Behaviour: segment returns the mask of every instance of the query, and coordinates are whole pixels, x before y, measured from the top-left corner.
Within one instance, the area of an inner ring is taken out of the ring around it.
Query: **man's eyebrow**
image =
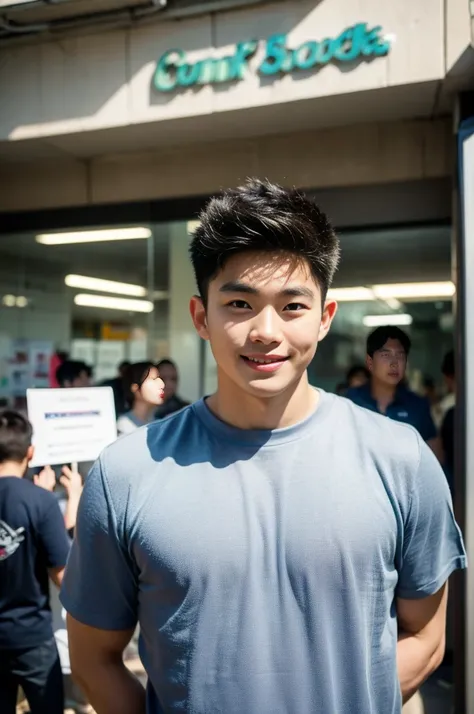
[[[225,293],[239,293],[255,295],[259,294],[259,290],[245,283],[238,281],[230,281],[220,286],[219,291]],[[305,286],[297,286],[293,287],[285,288],[278,294],[287,297],[306,297],[310,299],[314,299],[315,295],[311,289]]]
[[[257,289],[250,286],[244,283],[237,281],[229,281],[221,286],[219,289],[220,292],[227,293],[242,293],[255,295],[259,292]]]

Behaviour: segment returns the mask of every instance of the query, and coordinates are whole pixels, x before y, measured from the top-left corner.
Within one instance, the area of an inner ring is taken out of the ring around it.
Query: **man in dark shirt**
[[[367,384],[347,390],[346,396],[358,405],[387,416],[398,421],[409,424],[417,429],[421,436],[438,455],[439,449],[436,429],[431,414],[428,400],[416,394],[403,385],[411,342],[407,334],[394,325],[376,328],[368,337],[366,363],[370,373],[370,380]]]
[[[6,409],[0,414],[0,714],[15,714],[18,688],[22,687],[33,714],[63,714],[63,687],[60,662],[53,632],[49,598],[48,577],[59,587],[61,583],[69,549],[69,541],[60,509],[54,495],[23,478],[33,454],[31,443],[32,426],[18,413]]]

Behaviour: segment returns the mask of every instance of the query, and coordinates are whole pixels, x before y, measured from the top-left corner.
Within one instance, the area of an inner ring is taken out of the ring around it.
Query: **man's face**
[[[374,378],[384,384],[391,386],[396,386],[402,381],[405,375],[407,360],[407,355],[401,343],[395,339],[389,339],[381,349],[376,351],[372,358],[367,356],[367,365]]]
[[[174,396],[177,390],[178,382],[178,374],[176,368],[172,365],[164,363],[160,366],[159,370],[160,376],[163,381],[165,386],[164,393],[165,400],[167,400]]]
[[[86,387],[90,386],[90,377],[88,373],[84,370],[79,373],[79,375],[71,382],[71,387],[76,388],[82,387]]]
[[[256,397],[272,397],[282,393],[299,381],[315,354],[318,341],[323,339],[328,332],[337,304],[329,300],[323,312],[321,306],[321,292],[305,262],[296,260],[293,256],[271,255],[264,252],[247,252],[232,257],[209,285],[206,311],[198,297],[191,300],[191,310],[194,323],[201,337],[209,340],[218,367],[221,384],[226,381]]]

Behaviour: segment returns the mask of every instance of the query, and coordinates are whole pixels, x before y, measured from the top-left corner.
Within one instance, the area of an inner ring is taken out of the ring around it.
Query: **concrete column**
[[[190,401],[196,401],[200,396],[201,353],[200,340],[195,331],[189,312],[189,299],[196,291],[194,277],[188,251],[190,237],[187,232],[186,222],[179,222],[170,224],[169,233],[170,244],[169,255],[169,332],[170,356],[177,364],[180,376],[179,394],[183,398]]]

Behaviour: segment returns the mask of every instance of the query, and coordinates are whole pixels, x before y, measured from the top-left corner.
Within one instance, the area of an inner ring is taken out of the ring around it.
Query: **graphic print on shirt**
[[[22,527],[16,530],[12,529],[6,522],[0,520],[0,562],[6,559],[16,552],[20,545],[25,539],[24,533],[25,529]]]

